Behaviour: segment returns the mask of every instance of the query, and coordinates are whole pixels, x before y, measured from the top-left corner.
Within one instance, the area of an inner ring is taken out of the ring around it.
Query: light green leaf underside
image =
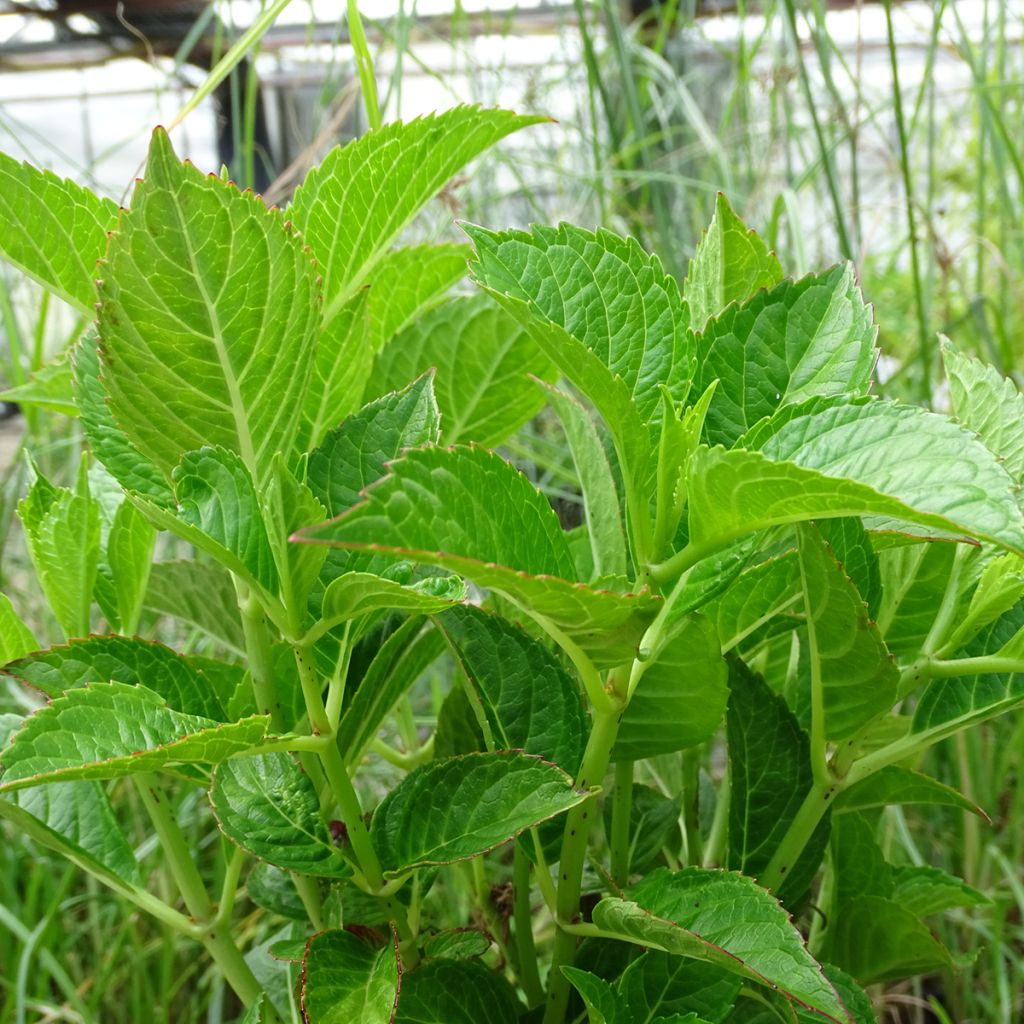
[[[557,766],[520,752],[467,754],[434,762],[415,770],[384,798],[374,814],[370,833],[386,876],[395,877],[421,866],[466,860],[494,848],[530,827],[566,811],[589,797],[592,791],[575,790],[571,777]]]
[[[66,636],[84,635],[89,631],[92,597],[98,570],[100,534],[100,520],[98,507],[89,494],[82,464],[75,490],[54,487],[38,474],[27,495],[18,505],[18,515],[22,522],[29,552],[37,579],[53,612]]]
[[[442,416],[442,440],[448,444],[473,441],[486,447],[501,443],[538,412],[544,403],[527,376],[551,377],[552,365],[523,327],[486,294],[453,297],[429,312],[389,342],[378,355],[365,393],[371,397],[406,385],[412,379],[432,368],[436,369],[437,400]]]
[[[721,655],[721,647],[714,624],[702,616],[694,616],[686,621],[643,675],[623,715],[612,753],[613,760],[638,760],[683,750],[705,741],[715,732],[724,717],[728,695],[728,669]]]
[[[215,769],[210,794],[211,804],[222,830],[234,843],[261,859],[285,870],[326,877],[343,877],[351,873],[347,863],[333,842],[313,784],[291,756],[285,753],[272,753],[228,760]]]
[[[90,328],[74,347],[72,358],[75,376],[75,397],[79,411],[81,427],[93,453],[108,471],[126,490],[142,494],[159,506],[173,505],[173,498],[164,474],[131,443],[123,431],[115,422],[107,401],[100,375],[100,365],[97,334]]]
[[[94,316],[96,263],[103,255],[107,241],[107,233],[115,228],[118,214],[117,203],[101,198],[77,184],[19,162],[5,154],[0,154],[0,257],[18,268],[72,306],[89,320]]]
[[[1024,702],[1024,673],[992,673],[934,680],[925,688],[914,711],[911,742],[934,742],[952,735],[972,725],[1005,712]],[[980,656],[996,652],[1024,627],[1024,600],[981,632],[962,653],[966,656]]]
[[[781,406],[798,403],[816,396],[866,394],[877,353],[874,344],[877,331],[849,266],[839,266],[822,274],[784,283],[712,318],[697,339],[699,374],[696,386],[702,391],[714,380],[719,381],[707,413],[706,430],[709,444],[733,445],[748,429]]]
[[[882,808],[891,804],[926,804],[955,807],[968,811],[984,819],[989,820],[984,811],[976,804],[954,789],[929,776],[899,766],[888,766],[841,792],[836,798],[834,805],[835,813],[869,810]]]
[[[466,274],[471,248],[466,244],[443,243],[405,246],[387,253],[375,267],[369,290],[369,306],[371,326],[371,349],[377,354],[397,334],[406,328],[442,299],[445,293]],[[420,370],[397,384],[403,386],[424,371]],[[380,393],[395,389],[387,386]]]
[[[126,632],[134,632],[137,627],[147,588],[157,532],[132,503],[123,500],[118,507],[107,539],[106,556],[112,577],[119,627]]]
[[[72,640],[66,644],[39,651],[4,666],[3,672],[35,687],[52,699],[58,698],[66,691],[89,684],[113,681],[126,684],[140,683],[164,699],[173,710],[218,721],[227,721],[226,705],[232,693],[219,692],[220,679],[209,678],[201,665],[161,644],[134,637],[111,635]],[[237,682],[241,681],[243,669],[227,666]]]
[[[785,911],[769,893],[745,876],[718,871],[691,868],[676,872],[657,870],[627,892],[629,899],[605,898],[594,909],[594,921],[602,928],[664,951],[709,962],[750,980],[773,987],[798,1004],[818,1012],[820,1019],[847,1024],[850,1018],[835,991],[805,947],[802,938]]]
[[[38,645],[32,632],[18,615],[6,594],[0,593],[0,660],[0,664],[6,664],[36,649]]]
[[[447,638],[488,723],[496,749],[517,749],[546,758],[573,774],[579,769],[589,728],[589,722],[578,687],[547,648],[507,621],[468,605],[453,608],[437,617],[437,624]]]
[[[0,400],[18,403],[23,406],[33,407],[73,417],[79,416],[74,396],[73,373],[67,350],[52,361],[39,368],[23,383],[0,392]]]
[[[689,308],[693,330],[701,331],[709,317],[716,315],[732,302],[743,302],[761,289],[772,287],[782,279],[783,272],[778,260],[756,233],[748,228],[732,210],[725,196],[719,192],[712,221],[702,236],[694,256],[690,261],[683,293]]]
[[[501,974],[475,960],[435,959],[403,975],[396,1024],[490,1024],[515,1024],[524,1010],[513,989]]]
[[[99,319],[105,387],[113,416],[142,453],[169,475],[183,453],[216,444],[240,455],[256,480],[262,480],[276,451],[290,454],[296,437],[318,329],[318,288],[313,264],[298,238],[286,228],[281,212],[265,208],[260,198],[178,162],[164,132],[154,132],[145,179],[137,187],[130,212],[123,214],[104,266]]]
[[[396,948],[390,944],[380,949],[346,931],[327,931],[314,936],[307,944],[303,970],[302,1003],[306,1018],[319,1024],[391,1024],[398,1004],[399,968]]]
[[[324,284],[324,322],[329,323],[408,223],[467,163],[513,131],[546,120],[541,117],[519,116],[505,110],[486,110],[471,106],[462,106],[405,123],[397,122],[367,132],[347,146],[334,150],[307,175],[287,212],[314,253]]]
[[[949,387],[953,416],[959,423],[976,434],[991,451],[1002,458],[1007,471],[1014,480],[1020,482],[1024,474],[1024,431],[1020,428],[1024,419],[1024,396],[1012,380],[1002,377],[994,368],[958,351],[947,340],[942,347],[942,358]]]
[[[693,371],[693,340],[687,336],[688,317],[675,281],[665,273],[659,260],[645,252],[635,240],[621,238],[603,229],[595,233],[564,224],[556,228],[536,225],[530,233],[515,231],[497,233],[475,226],[464,227],[476,247],[477,259],[470,267],[473,278],[490,290],[526,303],[533,317],[565,331],[597,356],[625,385],[645,422],[653,418],[661,402],[660,387],[664,385],[676,401],[686,397]]]
[[[382,609],[423,614],[434,614],[465,600],[467,593],[466,584],[458,577],[430,577],[407,586],[370,573],[352,572],[338,577],[329,584],[325,592],[321,609],[321,620],[315,627],[316,632]]]
[[[567,542],[550,504],[519,471],[497,455],[478,447],[428,448],[409,451],[389,466],[388,476],[369,489],[359,505],[334,520],[299,532],[298,539],[358,550],[385,552],[442,566],[501,593],[569,631],[606,662],[619,664],[639,638],[644,622],[653,616],[654,599],[647,595],[633,595],[593,589],[571,581],[575,571]],[[610,653],[601,632],[607,632],[617,643]]]
[[[699,448],[692,459],[689,480],[691,542],[714,547],[764,526],[815,518],[862,515],[882,517],[887,528],[898,528],[901,522],[988,539],[1018,551],[1024,550],[1024,520],[1012,494],[1010,479],[984,447],[954,424],[924,410],[869,400],[828,405],[816,402],[780,413],[782,423],[769,423],[753,431],[744,442],[762,451]]]
[[[324,505],[329,515],[338,516],[358,503],[365,488],[385,475],[387,463],[396,458],[402,449],[416,447],[438,441],[440,418],[430,375],[424,374],[412,383],[370,402],[332,431],[309,456],[307,482],[314,494]]]
[[[592,552],[595,576],[617,575],[624,576],[627,570],[627,546],[616,482],[603,445],[592,418],[579,402],[558,388],[540,385],[559,417],[569,445],[584,500],[584,516]]]
[[[818,530],[810,523],[798,528],[798,547],[809,635],[813,649],[811,655],[817,662],[826,739],[838,741],[848,738],[874,718],[888,711],[896,701],[900,672],[880,636],[876,625],[869,619],[867,606],[837,561]]]
[[[169,616],[195,627],[224,647],[239,655],[245,655],[245,643],[240,621],[236,594],[228,572],[215,565],[191,561],[154,562],[150,572],[145,599],[146,608],[158,614]]]
[[[276,593],[279,578],[252,477],[240,456],[226,449],[207,446],[186,454],[172,472],[179,519],[193,529],[199,531],[245,566],[246,574],[270,593]]]
[[[783,555],[768,559],[743,571],[721,596],[713,600],[707,612],[717,626],[723,653],[731,650],[775,617],[785,613],[801,612],[799,562],[794,552],[788,552]]]
[[[437,630],[423,627],[423,619],[417,616],[409,619],[387,638],[376,654],[344,712],[338,730],[338,745],[348,765],[357,764],[391,710],[399,699],[444,650],[444,640]]]
[[[470,959],[484,955],[492,946],[492,939],[484,932],[472,927],[446,929],[429,936],[424,943],[423,948],[424,956],[428,958]]]
[[[33,715],[0,757],[0,790],[14,790],[49,782],[84,778],[105,779],[181,765],[215,763],[253,748],[266,736],[269,718],[257,715],[228,725],[168,708],[160,696],[144,687],[113,682],[97,683],[70,691]]]

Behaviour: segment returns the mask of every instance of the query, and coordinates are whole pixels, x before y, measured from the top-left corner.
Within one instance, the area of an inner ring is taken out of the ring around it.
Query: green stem
[[[731,788],[729,784],[728,766],[720,789],[704,854],[702,866],[707,867],[717,866],[723,864],[725,859]]]
[[[568,1004],[570,984],[560,969],[575,962],[576,937],[562,927],[563,923],[571,924],[579,920],[582,875],[596,797],[591,797],[568,811],[562,845],[556,903],[558,921],[551,968],[548,977],[548,995],[543,1024],[563,1024]],[[619,726],[621,708],[609,709],[595,708],[592,728],[576,784],[581,789],[602,784]]]
[[[684,801],[683,816],[686,844],[686,864],[693,866],[702,864],[703,846],[699,820],[701,750],[699,746],[684,751],[682,757],[682,767],[684,784],[683,797]]]
[[[809,791],[792,822],[759,880],[764,887],[777,891],[800,856],[840,787],[838,782],[833,781],[822,785],[816,783]]]
[[[272,728],[278,732],[283,731],[281,708],[274,681],[270,634],[266,614],[256,598],[242,581],[235,577],[234,581],[240,611],[249,671],[258,712],[270,716]]]
[[[229,923],[216,917],[208,893],[193,859],[192,853],[178,824],[166,792],[162,791],[159,778],[155,774],[145,773],[135,777],[137,788],[161,844],[162,853],[191,916],[197,923],[205,925],[200,933],[201,941],[229,984],[246,1006],[252,1005],[261,994],[262,988],[245,961],[231,934]]]
[[[612,878],[619,887],[625,887],[629,878],[630,855],[630,832],[634,767],[634,761],[625,760],[615,763],[615,780],[612,798],[612,821],[610,843],[610,857]]]
[[[513,912],[515,939],[519,963],[518,975],[530,1009],[539,1006],[544,1001],[544,992],[539,973],[532,924],[531,893],[531,865],[519,840],[514,843],[513,862],[513,889],[514,895]]]

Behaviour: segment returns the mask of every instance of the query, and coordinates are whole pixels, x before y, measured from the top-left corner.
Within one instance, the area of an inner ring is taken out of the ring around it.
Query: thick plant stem
[[[634,761],[623,760],[615,764],[615,782],[612,799],[612,821],[610,843],[610,857],[612,878],[618,886],[624,887],[628,882],[630,859],[630,821],[632,805],[632,793],[634,769]]]
[[[166,793],[162,792],[158,777],[147,773],[136,777],[137,787],[161,844],[163,853],[190,915],[197,923],[210,926],[202,929],[201,941],[229,984],[246,1006],[252,1005],[261,994],[262,989],[234,941],[227,921],[216,917],[209,895],[192,858],[192,853],[178,825]]]
[[[596,799],[592,797],[568,811],[563,839],[559,869],[556,908],[559,925],[555,939],[552,964],[548,977],[548,993],[543,1024],[563,1024],[569,999],[569,982],[560,969],[564,966],[571,966],[575,958],[577,938],[560,927],[561,923],[573,924],[579,921],[582,874]],[[577,781],[579,788],[600,785],[608,766],[621,715],[621,707],[595,709],[592,728]]]
[[[248,665],[258,712],[270,716],[272,728],[278,732],[282,731],[283,725],[280,706],[273,680],[271,644],[266,615],[255,596],[251,594],[246,586],[236,578],[235,585],[245,642]]]
[[[513,878],[514,898],[513,909],[515,940],[519,963],[518,975],[530,1009],[543,1003],[544,992],[539,973],[532,924],[531,897],[531,864],[518,840],[514,843],[513,864]]]
[[[762,885],[770,890],[777,891],[799,858],[819,823],[831,804],[840,787],[837,781],[812,786],[768,865],[759,879]]]

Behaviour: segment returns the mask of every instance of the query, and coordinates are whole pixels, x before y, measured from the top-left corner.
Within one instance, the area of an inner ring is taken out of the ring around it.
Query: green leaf
[[[453,285],[465,276],[471,252],[469,245],[449,243],[429,244],[402,246],[386,254],[374,268],[369,293],[369,305],[372,335],[371,346],[373,352],[378,353],[395,335],[404,330],[440,301]],[[401,387],[430,367],[425,367],[396,384]],[[389,385],[381,393],[397,389]]]
[[[88,634],[93,590],[98,570],[100,531],[99,511],[89,492],[84,460],[79,473],[75,491],[54,487],[38,473],[29,491],[18,507],[36,577],[65,635],[72,636]]]
[[[717,626],[723,652],[728,652],[756,632],[765,624],[777,616],[799,610],[801,597],[799,560],[794,552],[787,552],[779,556],[765,560],[742,572],[723,594],[712,602],[707,612]]]
[[[739,977],[715,965],[651,949],[632,962],[623,974],[619,987],[628,1007],[630,1021],[652,1021],[658,1017],[695,1013],[701,1021],[720,1022],[726,1017],[736,1000],[742,983]]]
[[[878,1024],[871,1000],[865,991],[850,977],[843,971],[831,964],[822,964],[825,975],[837,991],[846,1009],[856,1024]],[[797,1018],[800,1024],[816,1024],[820,1018],[806,1011],[797,1009]]]
[[[567,439],[584,499],[584,515],[592,552],[595,577],[627,574],[627,544],[614,475],[593,420],[580,403],[556,387],[542,386],[558,415]]]
[[[299,528],[323,521],[326,516],[325,508],[305,483],[298,479],[286,466],[283,457],[279,456],[274,462],[269,481],[260,502],[266,524],[269,545],[281,584],[282,602],[295,616],[294,628],[297,633],[302,621],[298,609],[304,608],[324,564],[327,551],[290,543],[290,537]]]
[[[896,701],[900,672],[873,623],[869,620],[867,607],[818,531],[808,523],[798,529],[798,547],[812,659],[812,687],[819,687],[825,739],[836,741],[846,740],[874,718],[888,711]]]
[[[73,373],[67,352],[62,352],[57,358],[34,371],[26,382],[0,392],[0,400],[17,403],[22,406],[34,407],[47,411],[74,417],[78,417],[78,409],[75,401],[73,383]]]
[[[390,341],[377,356],[366,394],[377,395],[399,387],[433,367],[436,371],[437,400],[442,414],[442,434],[445,444],[473,441],[485,446],[499,445],[540,410],[544,403],[527,376],[551,377],[551,363],[521,325],[484,293],[454,297],[438,306]]]
[[[96,333],[89,329],[75,346],[72,356],[75,378],[75,398],[79,411],[82,430],[95,457],[127,491],[143,495],[156,504],[162,506],[173,506],[173,496],[163,473],[135,447],[115,421],[107,402],[103,384],[100,378],[100,364]]]
[[[146,608],[158,614],[170,616],[197,628],[221,645],[241,656],[245,656],[245,643],[240,621],[236,594],[229,573],[216,565],[191,561],[156,562],[151,568],[145,599]]]
[[[730,307],[707,323],[697,341],[699,373],[696,385],[701,391],[716,379],[718,383],[704,424],[709,443],[732,446],[749,428],[778,409],[816,396],[866,394],[877,353],[874,343],[877,332],[849,264],[797,281],[786,281],[740,305]]]
[[[755,877],[766,868],[813,783],[809,740],[782,697],[772,693],[765,682],[737,659],[730,659],[730,694],[727,721],[731,794],[729,808],[729,865]],[[829,832],[828,816],[817,827],[800,858],[787,872],[782,894],[798,898],[811,883],[825,850]]]
[[[298,539],[352,549],[396,555],[442,566],[513,599],[569,631],[586,650],[594,650],[604,663],[618,664],[627,659],[652,615],[656,600],[645,594],[635,595],[596,590],[571,582],[574,568],[568,543],[548,502],[519,471],[496,454],[478,448],[412,449],[390,465],[388,476],[368,490],[362,503],[332,521],[298,532]],[[603,633],[616,642],[609,651]]]
[[[882,517],[885,528],[897,528],[904,522],[986,539],[1018,551],[1024,550],[1024,520],[1012,492],[1012,482],[992,455],[954,423],[918,408],[868,399],[828,404],[816,400],[788,410],[752,431],[743,441],[756,451],[699,448],[691,461],[689,481],[691,543],[713,547],[768,525],[835,516],[866,515]]]
[[[931,777],[909,769],[891,765],[880,770],[841,792],[836,798],[834,806],[835,813],[878,809],[893,804],[920,804],[956,807],[974,814],[987,821],[988,817],[980,807],[961,793]]]
[[[270,719],[257,715],[229,725],[207,718],[178,712],[168,707],[160,695],[142,686],[109,681],[73,689],[31,716],[12,742],[0,755],[0,791],[10,791],[49,782],[84,778],[106,779],[182,765],[215,763],[253,748],[265,738]]]
[[[210,802],[222,830],[229,839],[258,858],[285,870],[325,877],[345,877],[351,873],[347,863],[334,843],[312,782],[289,754],[279,752],[226,760],[215,769],[210,794]]]
[[[913,716],[912,730],[908,740],[918,748],[927,743],[933,743],[1010,709],[1024,702],[1024,673],[986,673],[947,679],[936,679],[929,683],[921,695]],[[980,656],[997,651],[1024,627],[1024,600],[981,632],[964,650],[964,656]]]
[[[733,211],[724,195],[718,192],[713,219],[700,240],[694,257],[690,262],[683,293],[689,308],[693,330],[702,331],[708,318],[717,314],[733,302],[743,302],[762,289],[769,288],[781,281],[783,272],[778,260],[754,231],[748,228]]]
[[[436,621],[448,641],[485,718],[496,749],[518,749],[544,757],[574,774],[580,766],[590,725],[578,686],[548,649],[511,624],[470,605],[452,608],[438,616]]]
[[[405,123],[395,122],[365,133],[349,145],[332,150],[297,189],[288,214],[315,255],[323,280],[325,324],[329,324],[385,255],[387,249],[426,203],[439,193],[458,171],[491,146],[513,132],[546,119],[469,106],[462,106]]]
[[[278,577],[253,479],[240,456],[223,448],[204,447],[185,454],[173,474],[178,513],[173,517],[140,502],[147,515],[161,527],[173,530],[213,556],[225,567],[260,585],[269,593],[277,593]]]
[[[457,576],[431,577],[406,586],[389,579],[369,573],[351,572],[338,577],[329,584],[324,595],[321,610],[321,618],[312,631],[317,634],[338,625],[382,609],[423,614],[434,614],[466,599],[467,589],[464,582]]]
[[[302,405],[302,425],[297,447],[305,452],[322,441],[326,431],[359,408],[374,356],[371,319],[368,306],[369,292],[364,289],[353,296],[321,330],[317,340],[311,375]]]
[[[139,884],[141,880],[139,866],[131,845],[116,817],[108,795],[99,782],[82,781],[63,785],[46,785],[12,795],[21,809],[32,815],[46,828],[60,835],[64,840],[130,883]]]
[[[844,572],[866,605],[871,619],[878,620],[882,596],[881,570],[878,556],[873,547],[871,537],[860,518],[847,516],[846,518],[825,519],[816,523],[816,527]]]
[[[295,888],[294,882],[288,873],[263,861],[257,861],[246,879],[246,892],[250,899],[259,907],[279,916],[304,923],[308,921],[308,914]]]
[[[130,501],[122,501],[118,506],[107,540],[106,557],[112,574],[118,618],[124,632],[135,632],[146,594],[156,537],[156,531]]]
[[[492,939],[482,931],[472,927],[464,927],[437,932],[426,939],[423,950],[424,956],[430,958],[468,959],[483,956],[492,946]]]
[[[1008,553],[991,560],[984,567],[965,614],[958,617],[958,622],[950,637],[943,645],[944,650],[957,651],[982,629],[1011,609],[1024,595],[1024,559],[1014,553]]]
[[[652,663],[648,663],[623,715],[612,753],[613,760],[639,760],[689,748],[703,742],[713,735],[724,717],[728,698],[728,668],[721,655],[721,647],[714,624],[703,616],[695,615],[681,622],[678,630]]]
[[[526,829],[555,816],[588,798],[593,791],[574,789],[572,778],[559,768],[536,757],[518,752],[466,754],[416,768],[386,796],[374,814],[370,834],[387,877],[396,877],[419,867],[468,859],[495,848]]]
[[[662,951],[705,961],[746,979],[778,989],[787,999],[818,1012],[823,1019],[845,1024],[851,1020],[834,989],[805,948],[802,937],[777,901],[748,877],[720,871],[692,868],[676,872],[658,869],[628,891],[629,899],[605,898],[594,908],[594,922],[601,928]]]
[[[31,631],[18,615],[6,594],[0,593],[0,664],[6,664],[36,649],[38,645]]]
[[[891,900],[871,895],[858,898],[845,907],[830,929],[830,958],[864,985],[899,979],[950,968],[953,964],[951,956],[912,913]]]
[[[579,993],[585,1005],[589,1024],[626,1024],[627,1016],[625,1001],[613,985],[607,981],[587,971],[575,967],[563,966],[562,971]]]
[[[161,644],[136,637],[109,635],[78,639],[34,653],[5,665],[2,672],[42,691],[50,699],[57,699],[66,691],[93,683],[116,682],[127,684],[140,683],[163,698],[172,709],[188,714],[220,721],[229,721],[227,705],[233,691],[244,675],[241,667],[224,664],[219,675],[209,674],[202,660],[184,656]]]
[[[523,1009],[513,989],[501,974],[475,960],[434,959],[424,964],[415,971],[403,973],[398,1013],[394,1024],[490,1024],[516,1024]]]
[[[368,746],[399,699],[444,650],[444,640],[437,630],[430,628],[424,630],[422,617],[415,617],[407,620],[387,638],[374,657],[344,712],[338,728],[338,745],[348,765],[358,764]]]
[[[688,392],[693,370],[693,346],[685,331],[689,321],[674,279],[665,273],[658,258],[647,254],[634,239],[624,239],[602,229],[595,233],[564,224],[556,228],[536,225],[531,233],[513,231],[498,233],[474,226],[464,226],[476,248],[476,260],[470,267],[473,278],[490,290],[527,303],[533,317],[564,330],[602,360],[612,373],[624,382],[644,421],[654,418],[661,403],[660,387],[664,385],[675,400],[682,400]]]
[[[865,896],[891,897],[893,890],[893,872],[876,839],[876,827],[864,814],[844,814],[834,821],[830,844],[834,875],[833,910],[841,914],[849,903],[854,902]]]
[[[400,976],[397,943],[379,949],[346,931],[327,931],[314,936],[307,945],[303,971],[302,1004],[306,1019],[322,1024],[349,1024],[358,1020],[362,1024],[392,1024],[397,1007]]]
[[[991,903],[989,898],[960,879],[937,868],[926,866],[905,866],[894,869],[894,887],[891,899],[920,918],[960,907],[968,908]]]
[[[1020,482],[1024,476],[1024,435],[1019,427],[1024,417],[1024,396],[1012,380],[1003,377],[992,367],[970,356],[960,353],[947,339],[942,345],[942,357],[950,392],[950,399],[954,418],[966,428],[976,434],[989,450],[1001,457],[1007,471],[1014,480]]]
[[[108,232],[114,229],[118,215],[118,205],[74,183],[16,161],[6,154],[0,154],[0,256],[70,304],[88,319],[94,317],[96,263],[104,254]]]
[[[957,546],[946,542],[912,544],[879,551],[879,560],[883,589],[878,618],[887,645],[893,653],[911,660],[916,658],[934,622],[936,610],[940,605],[951,577]]]
[[[259,197],[178,161],[162,128],[153,134],[145,178],[135,189],[131,210],[123,215],[104,264],[99,318],[105,386],[111,410],[132,443],[168,475],[184,453],[209,445],[222,447],[240,456],[256,481],[263,481],[276,451],[290,455],[299,429],[303,396],[309,379],[319,315],[317,277],[309,256],[278,210],[266,208]]]
[[[385,475],[387,464],[396,458],[402,450],[435,442],[439,439],[440,419],[430,375],[425,374],[402,390],[385,395],[369,403],[329,433],[322,443],[308,457],[307,482],[313,493],[323,504],[330,516],[338,516],[358,503],[364,489]]]

